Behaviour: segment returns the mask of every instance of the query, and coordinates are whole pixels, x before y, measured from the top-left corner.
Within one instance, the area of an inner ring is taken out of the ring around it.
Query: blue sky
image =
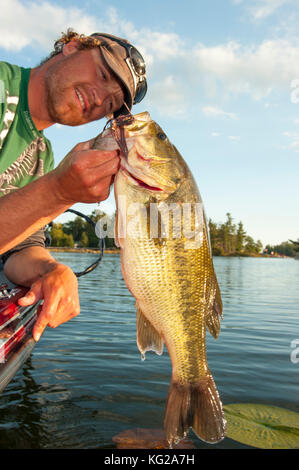
[[[101,0],[56,2],[50,1],[0,0],[1,14],[1,60],[32,68],[51,50],[55,39],[69,27],[86,34],[97,31],[108,32],[127,38],[141,50],[147,61],[149,91],[143,102],[134,107],[134,112],[149,111],[153,119],[158,122],[181,153],[191,169],[198,184],[208,216],[217,222],[225,221],[227,211],[231,213],[236,223],[241,219],[248,233],[265,244],[299,238],[299,164],[299,35],[298,31],[299,5],[298,0],[186,0],[113,1],[107,2]],[[105,124],[104,120],[81,127],[73,128],[55,125],[44,132],[52,141],[56,165],[78,141],[88,140],[101,131]],[[100,207],[108,212],[114,209],[113,193]],[[80,204],[75,206],[89,214],[94,207]]]

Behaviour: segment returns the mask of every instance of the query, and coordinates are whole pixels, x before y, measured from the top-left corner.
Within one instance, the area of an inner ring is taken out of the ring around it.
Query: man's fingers
[[[111,177],[111,176],[116,174],[119,168],[120,164],[120,160],[118,159],[113,159],[109,161],[102,163],[102,164],[95,167],[86,169],[85,172],[85,178],[94,180],[94,182],[98,182],[103,179],[107,177]]]
[[[31,288],[27,294],[19,299],[18,300],[18,304],[22,306],[26,306],[31,305],[35,303],[39,300],[43,298],[42,285],[41,281],[38,281],[33,284]]]
[[[46,327],[56,313],[59,302],[59,297],[58,299],[54,291],[49,296],[45,298],[41,309],[39,313],[33,329],[33,337],[35,341],[38,341]]]
[[[73,165],[76,167],[80,167],[80,170],[93,169],[93,170],[105,164],[111,164],[112,160],[119,161],[119,151],[106,151],[91,149],[90,149],[77,153],[76,160]]]
[[[110,194],[110,189],[112,182],[112,175],[108,177],[103,179],[98,183],[97,183],[92,187],[90,191],[94,196],[97,200],[97,202],[103,201],[104,200],[108,198]]]
[[[33,334],[33,337],[36,342],[38,341],[40,337],[39,330],[36,330],[36,321],[35,323],[32,334]],[[38,318],[40,314],[43,307],[42,303],[41,305],[38,306],[37,311],[37,318]]]
[[[113,181],[113,177],[117,172],[119,168],[120,163],[118,159],[115,159],[110,161],[93,168],[84,169],[84,171],[85,200],[93,198],[98,202],[105,199],[109,196],[110,188]]]
[[[48,322],[48,326],[52,328],[56,328],[58,326],[62,323],[66,322],[80,314],[80,306],[75,303],[76,302],[70,301],[65,300],[67,299],[62,299],[59,303],[55,316]]]
[[[36,342],[39,341],[40,338],[43,332],[47,326],[48,324],[48,322],[46,318],[41,316],[41,313],[34,326],[33,331],[33,337]]]
[[[118,151],[107,151],[92,150],[92,152],[96,152],[94,154],[95,157],[93,161],[94,167],[95,170],[99,169],[106,165],[109,167],[113,164],[116,165],[116,169],[119,166],[120,162],[120,152]]]
[[[120,149],[106,150],[102,150],[90,148],[94,142],[94,138],[89,141],[85,142],[76,145],[71,151],[52,172],[53,180],[55,187],[55,192],[58,198],[65,203],[70,204],[77,202],[96,202],[106,198],[107,188],[103,187],[104,194],[95,194],[91,189],[94,185],[99,184],[102,179],[117,173],[120,163]]]

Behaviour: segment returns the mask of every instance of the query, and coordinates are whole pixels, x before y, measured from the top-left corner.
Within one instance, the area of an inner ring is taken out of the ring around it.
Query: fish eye
[[[166,134],[165,134],[161,132],[160,131],[157,135],[157,137],[161,140],[166,140],[167,138]]]

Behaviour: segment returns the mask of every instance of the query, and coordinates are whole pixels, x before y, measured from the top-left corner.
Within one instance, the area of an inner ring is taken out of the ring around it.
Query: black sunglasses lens
[[[146,80],[143,80],[139,82],[137,86],[135,95],[134,104],[141,102],[145,95],[146,95],[147,89],[147,84]]]
[[[143,76],[145,73],[145,65],[144,60],[140,53],[133,47],[131,47],[130,52],[130,56],[135,73],[139,76]]]

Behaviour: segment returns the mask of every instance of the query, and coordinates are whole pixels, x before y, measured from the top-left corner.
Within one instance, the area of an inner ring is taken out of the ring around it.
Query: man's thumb
[[[42,288],[42,284],[39,280],[32,285],[32,286],[25,296],[21,297],[18,301],[19,306],[24,306],[31,305],[37,302],[41,299],[43,298]]]

